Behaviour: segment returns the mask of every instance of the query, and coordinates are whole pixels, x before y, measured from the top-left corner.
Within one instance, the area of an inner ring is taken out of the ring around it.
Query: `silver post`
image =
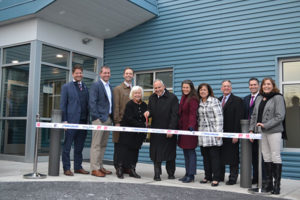
[[[256,188],[252,188],[248,190],[251,193],[265,194],[263,193],[262,192],[262,142],[261,138],[258,142],[259,146],[258,157],[258,187]],[[260,125],[259,127],[255,127],[256,131],[254,132],[259,133],[261,134],[262,132]]]
[[[41,174],[37,172],[38,155],[38,149],[39,133],[39,128],[36,127],[35,141],[34,154],[33,172],[34,173],[31,173],[23,175],[23,178],[28,179],[43,179],[47,177],[45,174]],[[36,122],[38,122],[40,121],[40,117],[38,113],[36,116]]]

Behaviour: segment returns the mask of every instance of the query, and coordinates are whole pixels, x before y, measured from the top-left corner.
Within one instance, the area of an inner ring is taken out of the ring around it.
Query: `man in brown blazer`
[[[114,122],[115,126],[120,126],[120,124],[121,120],[122,120],[126,105],[129,100],[129,95],[132,87],[133,71],[134,70],[127,66],[124,70],[123,74],[124,82],[114,88],[113,92],[114,100]],[[118,168],[117,164],[118,158],[118,150],[115,144],[114,152],[114,164],[116,170]],[[113,132],[113,140],[114,144],[118,143],[119,136],[120,132]]]

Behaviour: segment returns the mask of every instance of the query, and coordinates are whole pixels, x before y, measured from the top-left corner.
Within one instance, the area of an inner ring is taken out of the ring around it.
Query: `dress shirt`
[[[112,112],[112,100],[111,102],[112,98],[112,95],[111,90],[109,84],[109,82],[106,82],[101,79],[100,79],[102,82],[105,88],[108,98],[110,104],[109,113],[110,115]]]

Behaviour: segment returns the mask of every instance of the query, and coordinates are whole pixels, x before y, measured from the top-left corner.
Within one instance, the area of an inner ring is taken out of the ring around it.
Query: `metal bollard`
[[[61,143],[60,142],[61,140],[62,130],[58,129],[51,129],[50,138],[50,145],[49,156],[48,175],[51,176],[59,176],[60,162]],[[52,110],[52,123],[61,123],[62,117],[62,111],[60,110]]]
[[[251,176],[252,172],[252,145],[250,141],[246,139],[243,139],[241,142],[241,153],[240,172],[240,187],[245,188],[251,188],[252,184]],[[241,125],[242,133],[249,133],[249,120],[240,120]]]
[[[31,173],[23,175],[23,178],[26,179],[43,179],[47,177],[47,175],[43,174],[37,172],[38,155],[38,148],[39,136],[39,132],[40,128],[36,128],[35,140],[34,155],[33,169],[33,173]],[[38,113],[36,116],[36,122],[38,122],[40,121],[40,117]]]

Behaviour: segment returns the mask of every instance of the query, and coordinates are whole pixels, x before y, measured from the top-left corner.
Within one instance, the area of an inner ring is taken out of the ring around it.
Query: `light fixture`
[[[57,54],[56,57],[59,58],[63,58],[63,55],[61,54]]]
[[[14,64],[18,64],[20,62],[17,60],[12,60],[13,65]]]
[[[83,44],[87,44],[93,40],[90,38],[83,38],[82,41]]]

